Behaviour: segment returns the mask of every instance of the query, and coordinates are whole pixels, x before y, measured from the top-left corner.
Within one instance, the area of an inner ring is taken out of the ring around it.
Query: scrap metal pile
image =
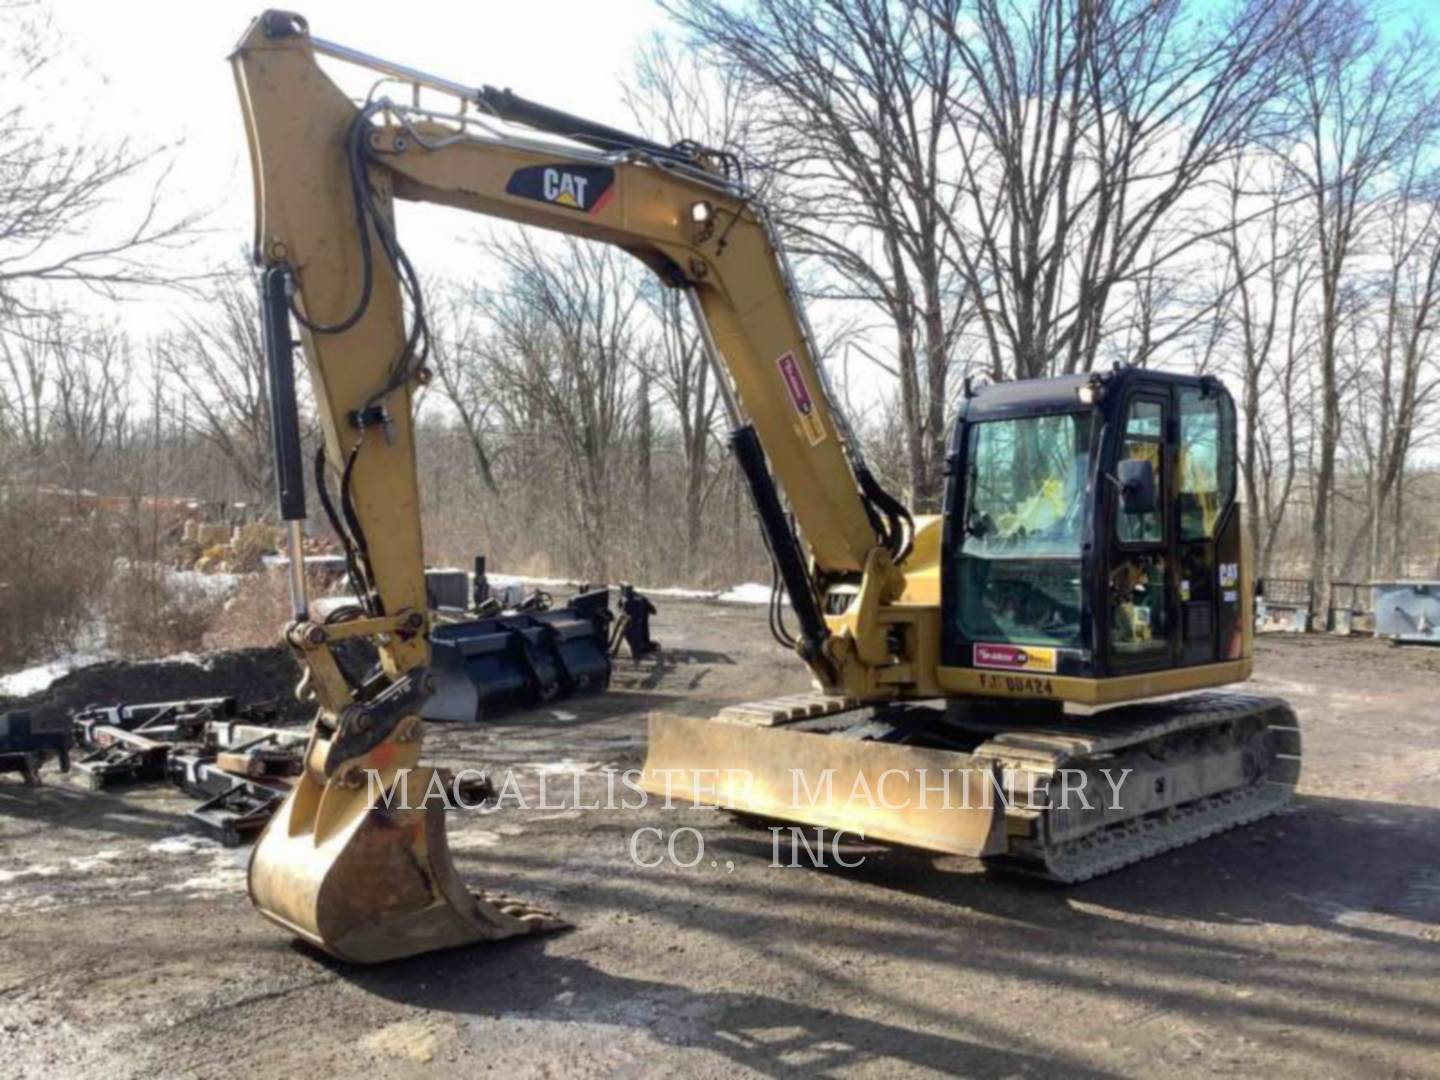
[[[217,697],[176,701],[87,707],[73,716],[75,742],[86,750],[74,765],[96,791],[137,783],[167,779],[202,802],[188,814],[204,831],[231,847],[249,841],[259,832],[289,790],[291,778],[298,775],[309,728],[272,726],[273,712],[262,708],[239,709],[234,698]]]
[[[310,727],[279,725],[279,709],[265,705],[240,706],[232,696],[90,706],[72,714],[70,729],[37,729],[27,711],[0,715],[0,772],[19,772],[28,786],[39,784],[42,765],[54,758],[61,773],[73,767],[96,792],[140,783],[168,781],[202,801],[188,815],[200,828],[229,847],[251,841],[262,830],[300,773]],[[636,660],[659,649],[648,628],[654,605],[628,585],[621,585],[618,614],[610,610],[608,589],[584,589],[559,606],[547,592],[510,586],[491,590],[481,557],[472,576],[463,570],[426,572],[431,607],[434,690],[421,711],[425,719],[471,723],[492,719],[502,710],[540,705],[566,696],[599,693],[609,685],[613,658],[624,644]]]

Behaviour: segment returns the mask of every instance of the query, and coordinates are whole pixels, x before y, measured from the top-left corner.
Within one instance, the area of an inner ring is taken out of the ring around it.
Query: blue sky
[[[1393,0],[1392,5],[1393,9],[1387,21],[1392,25],[1405,25],[1417,19],[1432,31],[1440,31],[1440,0]]]

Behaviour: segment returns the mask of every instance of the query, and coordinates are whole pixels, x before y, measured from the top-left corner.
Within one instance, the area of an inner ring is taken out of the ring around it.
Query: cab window
[[[1200,388],[1182,388],[1179,397],[1180,442],[1176,464],[1176,488],[1178,496],[1180,537],[1182,541],[1204,540],[1214,536],[1221,514],[1233,497],[1235,473],[1233,456],[1234,408],[1227,395],[1217,393],[1205,394]]]
[[[1163,509],[1167,495],[1162,471],[1163,421],[1163,404],[1157,400],[1137,397],[1129,404],[1120,456],[1121,460],[1145,460],[1150,462],[1156,479],[1160,510],[1149,513],[1126,513],[1118,497],[1115,501],[1116,535],[1122,544],[1147,544],[1164,542]]]

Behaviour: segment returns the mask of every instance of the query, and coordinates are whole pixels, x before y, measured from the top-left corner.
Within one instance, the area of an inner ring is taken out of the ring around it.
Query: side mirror
[[[1128,459],[1118,462],[1117,481],[1120,488],[1122,508],[1126,514],[1147,514],[1156,512],[1159,508],[1154,469],[1152,461],[1140,459]]]

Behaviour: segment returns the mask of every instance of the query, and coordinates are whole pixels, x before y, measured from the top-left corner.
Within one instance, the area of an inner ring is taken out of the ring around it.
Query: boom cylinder
[[[308,617],[308,600],[305,583],[302,521],[307,516],[294,373],[294,342],[291,334],[289,304],[289,267],[275,266],[265,270],[261,285],[262,324],[267,367],[270,413],[278,502],[281,517],[287,524],[287,544],[290,562],[288,581],[292,612],[297,621]]]
[[[828,633],[798,541],[785,515],[759,439],[752,425],[746,424],[733,430],[730,435],[730,447],[749,487],[763,535],[800,625],[800,653],[808,661],[820,658],[823,643]]]
[[[307,517],[294,374],[294,346],[289,319],[289,272],[286,266],[274,266],[265,271],[261,285],[264,343],[266,354],[271,426],[275,464],[278,503],[282,519],[288,522],[302,520]]]

